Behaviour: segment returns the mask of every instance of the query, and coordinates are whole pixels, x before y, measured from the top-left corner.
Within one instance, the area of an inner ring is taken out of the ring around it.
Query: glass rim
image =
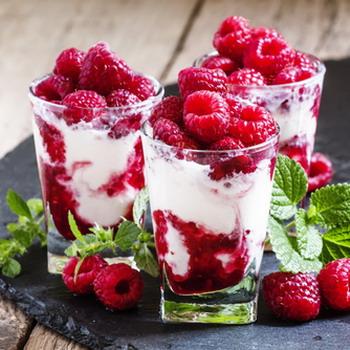
[[[94,111],[102,111],[127,112],[131,109],[141,109],[152,106],[163,98],[165,91],[164,87],[157,79],[152,76],[139,73],[136,74],[142,76],[151,80],[156,90],[156,94],[150,97],[143,101],[128,105],[124,106],[116,107],[100,107],[94,108],[78,107],[74,107],[74,109]],[[48,107],[54,108],[57,110],[64,110],[68,108],[67,106],[48,101],[36,96],[34,92],[34,88],[42,81],[52,74],[47,74],[32,81],[29,86],[29,91],[28,95],[31,102],[35,103],[39,103]]]
[[[324,63],[317,57],[311,54],[305,53],[301,51],[296,51],[304,54],[310,58],[314,61],[317,62],[319,70],[316,74],[306,79],[300,81],[289,83],[282,84],[266,85],[262,86],[250,85],[228,84],[228,85],[233,87],[250,89],[265,90],[277,89],[281,88],[292,87],[296,87],[311,83],[315,81],[324,76],[326,71],[326,67]],[[194,60],[193,65],[195,67],[201,67],[200,63],[206,58],[219,54],[218,52],[214,50],[199,57]]]
[[[162,141],[154,139],[147,131],[147,127],[153,128],[152,127],[149,120],[146,120],[142,125],[140,130],[141,130],[142,135],[146,137],[151,143],[169,150],[179,151],[184,152],[190,154],[190,153],[207,154],[221,154],[234,153],[238,155],[242,155],[247,153],[258,152],[263,151],[279,143],[279,139],[280,133],[280,127],[276,122],[276,133],[267,140],[263,142],[256,145],[251,146],[247,146],[239,149],[217,150],[201,149],[198,150],[194,149],[183,148],[175,146],[168,145]]]

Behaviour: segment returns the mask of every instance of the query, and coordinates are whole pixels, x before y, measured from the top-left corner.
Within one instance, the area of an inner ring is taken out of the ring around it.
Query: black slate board
[[[234,326],[179,324],[162,324],[159,318],[159,294],[157,281],[145,277],[145,293],[139,308],[132,311],[117,313],[107,311],[91,297],[73,297],[64,287],[59,276],[49,275],[46,270],[46,251],[35,245],[21,260],[23,267],[23,274],[15,279],[0,277],[0,292],[16,302],[26,313],[45,325],[73,339],[94,349],[259,349],[321,349],[343,349],[349,347],[350,315],[332,315],[323,313],[318,320],[303,324],[295,324],[277,321],[271,316],[260,299],[258,323],[247,326]],[[349,134],[350,128],[349,110],[350,106],[350,86],[345,78],[350,76],[350,59],[327,62],[327,73],[318,131],[317,149],[330,155],[334,163],[336,171],[335,182],[350,180]],[[40,196],[32,139],[30,137],[0,161],[0,221],[2,236],[6,231],[5,226],[12,218],[4,203],[5,190],[11,186],[25,197]],[[262,275],[276,269],[276,260],[270,252],[263,257]],[[169,86],[166,91],[173,94],[176,90],[176,86]]]

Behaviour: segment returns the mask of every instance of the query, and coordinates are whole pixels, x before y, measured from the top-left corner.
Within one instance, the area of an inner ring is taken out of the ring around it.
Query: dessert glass
[[[229,151],[187,150],[169,146],[152,138],[152,127],[146,122],[143,127],[142,139],[145,157],[146,181],[149,189],[151,210],[158,258],[161,274],[161,315],[164,322],[188,322],[211,323],[244,324],[254,322],[257,316],[258,277],[264,246],[271,195],[272,181],[278,147],[278,133],[266,142],[252,147]]]
[[[309,59],[313,62],[317,70],[315,75],[302,81],[287,84],[260,86],[243,86],[231,84],[229,90],[233,94],[251,102],[262,106],[268,109],[280,127],[280,152],[292,158],[301,164],[308,173],[313,150],[323,84],[324,76],[326,69],[323,63],[314,56],[308,55]],[[202,66],[203,61],[210,56],[217,55],[216,51],[198,58],[193,65],[197,67]]]
[[[33,110],[33,130],[39,175],[45,208],[46,225],[48,236],[48,270],[52,273],[60,273],[67,259],[64,255],[64,250],[74,238],[70,230],[67,217],[69,210],[74,216],[82,233],[88,233],[88,229],[95,224],[115,228],[120,223],[121,217],[129,218],[135,197],[144,184],[143,168],[144,164],[140,132],[141,125],[150,115],[153,108],[161,99],[164,93],[163,87],[154,79],[150,78],[154,84],[156,95],[142,102],[129,106],[105,108],[71,108],[38,98],[34,93],[36,85],[43,79],[36,80],[31,84],[29,95]],[[118,252],[116,256],[107,251],[106,256],[118,261],[131,262],[130,254]],[[72,115],[77,116],[77,112],[80,119],[84,118],[92,121],[75,123],[70,122]]]

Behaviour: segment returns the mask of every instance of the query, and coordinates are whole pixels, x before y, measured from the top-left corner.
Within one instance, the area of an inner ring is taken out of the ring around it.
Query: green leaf
[[[78,227],[75,219],[72,213],[69,210],[68,215],[68,220],[71,231],[75,238],[83,242],[84,238]]]
[[[6,198],[7,204],[10,210],[15,214],[19,216],[23,216],[29,218],[27,219],[32,219],[32,216],[29,208],[27,204],[16,192],[11,189],[10,188],[7,192]]]
[[[310,201],[310,207],[308,215],[311,221],[324,227],[330,228],[344,226],[350,224],[350,184],[344,183],[343,184],[329,185],[313,192]]]
[[[325,233],[322,237],[323,241],[322,260],[325,263],[338,259],[343,258],[350,258],[350,225],[347,226],[333,229]]]
[[[293,160],[285,156],[279,155],[277,161],[272,193],[272,197],[270,211],[271,215],[277,219],[282,220],[290,219],[295,214],[297,209],[296,205],[303,199],[307,192],[307,177],[302,167]]]
[[[3,265],[2,270],[2,274],[8,277],[13,278],[20,274],[21,270],[21,266],[19,262],[12,258],[11,258]]]
[[[316,259],[308,260],[310,259],[305,259],[297,252],[295,248],[294,239],[288,236],[288,234],[284,226],[271,216],[269,222],[269,235],[272,248],[281,264],[281,269],[284,271],[288,271],[293,273],[304,272],[318,272],[322,268],[322,264],[320,260]]]
[[[66,248],[64,252],[66,256],[70,257],[77,256],[78,256],[78,252],[79,250],[76,244],[75,243],[74,241],[70,246]]]
[[[94,224],[96,225],[88,230],[93,233],[97,238],[99,240],[103,242],[105,242],[113,240],[114,233],[112,228],[108,228],[106,229],[101,226],[97,224]]]
[[[11,232],[12,236],[22,245],[27,248],[31,245],[33,240],[35,236],[35,231],[34,233],[33,229],[29,228],[29,225],[17,225],[17,229]]]
[[[115,237],[115,243],[119,246],[122,251],[126,251],[130,249],[135,241],[136,241],[138,237],[141,232],[141,230],[134,222],[128,221],[123,221],[119,226],[118,230]]]
[[[26,201],[27,205],[33,217],[35,217],[43,213],[44,208],[43,207],[43,202],[41,199],[37,198],[32,198]]]
[[[139,249],[134,252],[134,259],[138,268],[145,271],[147,273],[156,278],[159,274],[159,269],[157,261],[154,255],[150,249],[148,247],[146,243],[142,243],[139,248]]]
[[[148,188],[144,187],[138,194],[136,198],[135,199],[133,207],[133,219],[136,224],[141,228],[142,228],[143,220],[145,212],[146,212],[149,200],[149,195]]]
[[[307,219],[307,212],[303,209],[299,209],[296,214],[295,218],[297,237],[296,239],[298,250],[302,257],[308,259],[314,259],[319,257],[322,251],[322,247],[323,245],[321,236],[318,230],[313,226],[308,224]]]

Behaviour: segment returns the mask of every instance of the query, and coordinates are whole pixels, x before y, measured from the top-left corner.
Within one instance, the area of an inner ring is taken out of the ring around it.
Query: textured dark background
[[[274,319],[266,309],[262,301],[260,301],[258,322],[248,326],[193,325],[188,324],[166,325],[161,323],[159,317],[159,294],[157,281],[146,277],[146,288],[144,297],[138,308],[132,311],[115,313],[106,310],[91,297],[76,297],[67,292],[58,276],[49,275],[46,271],[46,252],[35,245],[21,260],[24,272],[16,279],[0,278],[0,292],[16,302],[25,312],[47,326],[92,348],[117,349],[277,349],[282,347],[286,350],[291,349],[344,349],[349,345],[350,316],[338,314],[323,313],[318,320],[303,324],[284,323]],[[326,62],[327,72],[317,136],[316,149],[326,153],[331,157],[336,171],[335,182],[350,180],[349,134],[350,128],[350,86],[345,78],[350,76],[350,60]],[[0,161],[0,221],[2,235],[6,231],[5,226],[13,218],[4,205],[5,193],[8,187],[12,187],[26,198],[40,195],[32,140],[31,137]],[[276,268],[274,256],[268,253],[264,256],[262,275]],[[168,92],[174,93],[175,86],[170,86]]]

